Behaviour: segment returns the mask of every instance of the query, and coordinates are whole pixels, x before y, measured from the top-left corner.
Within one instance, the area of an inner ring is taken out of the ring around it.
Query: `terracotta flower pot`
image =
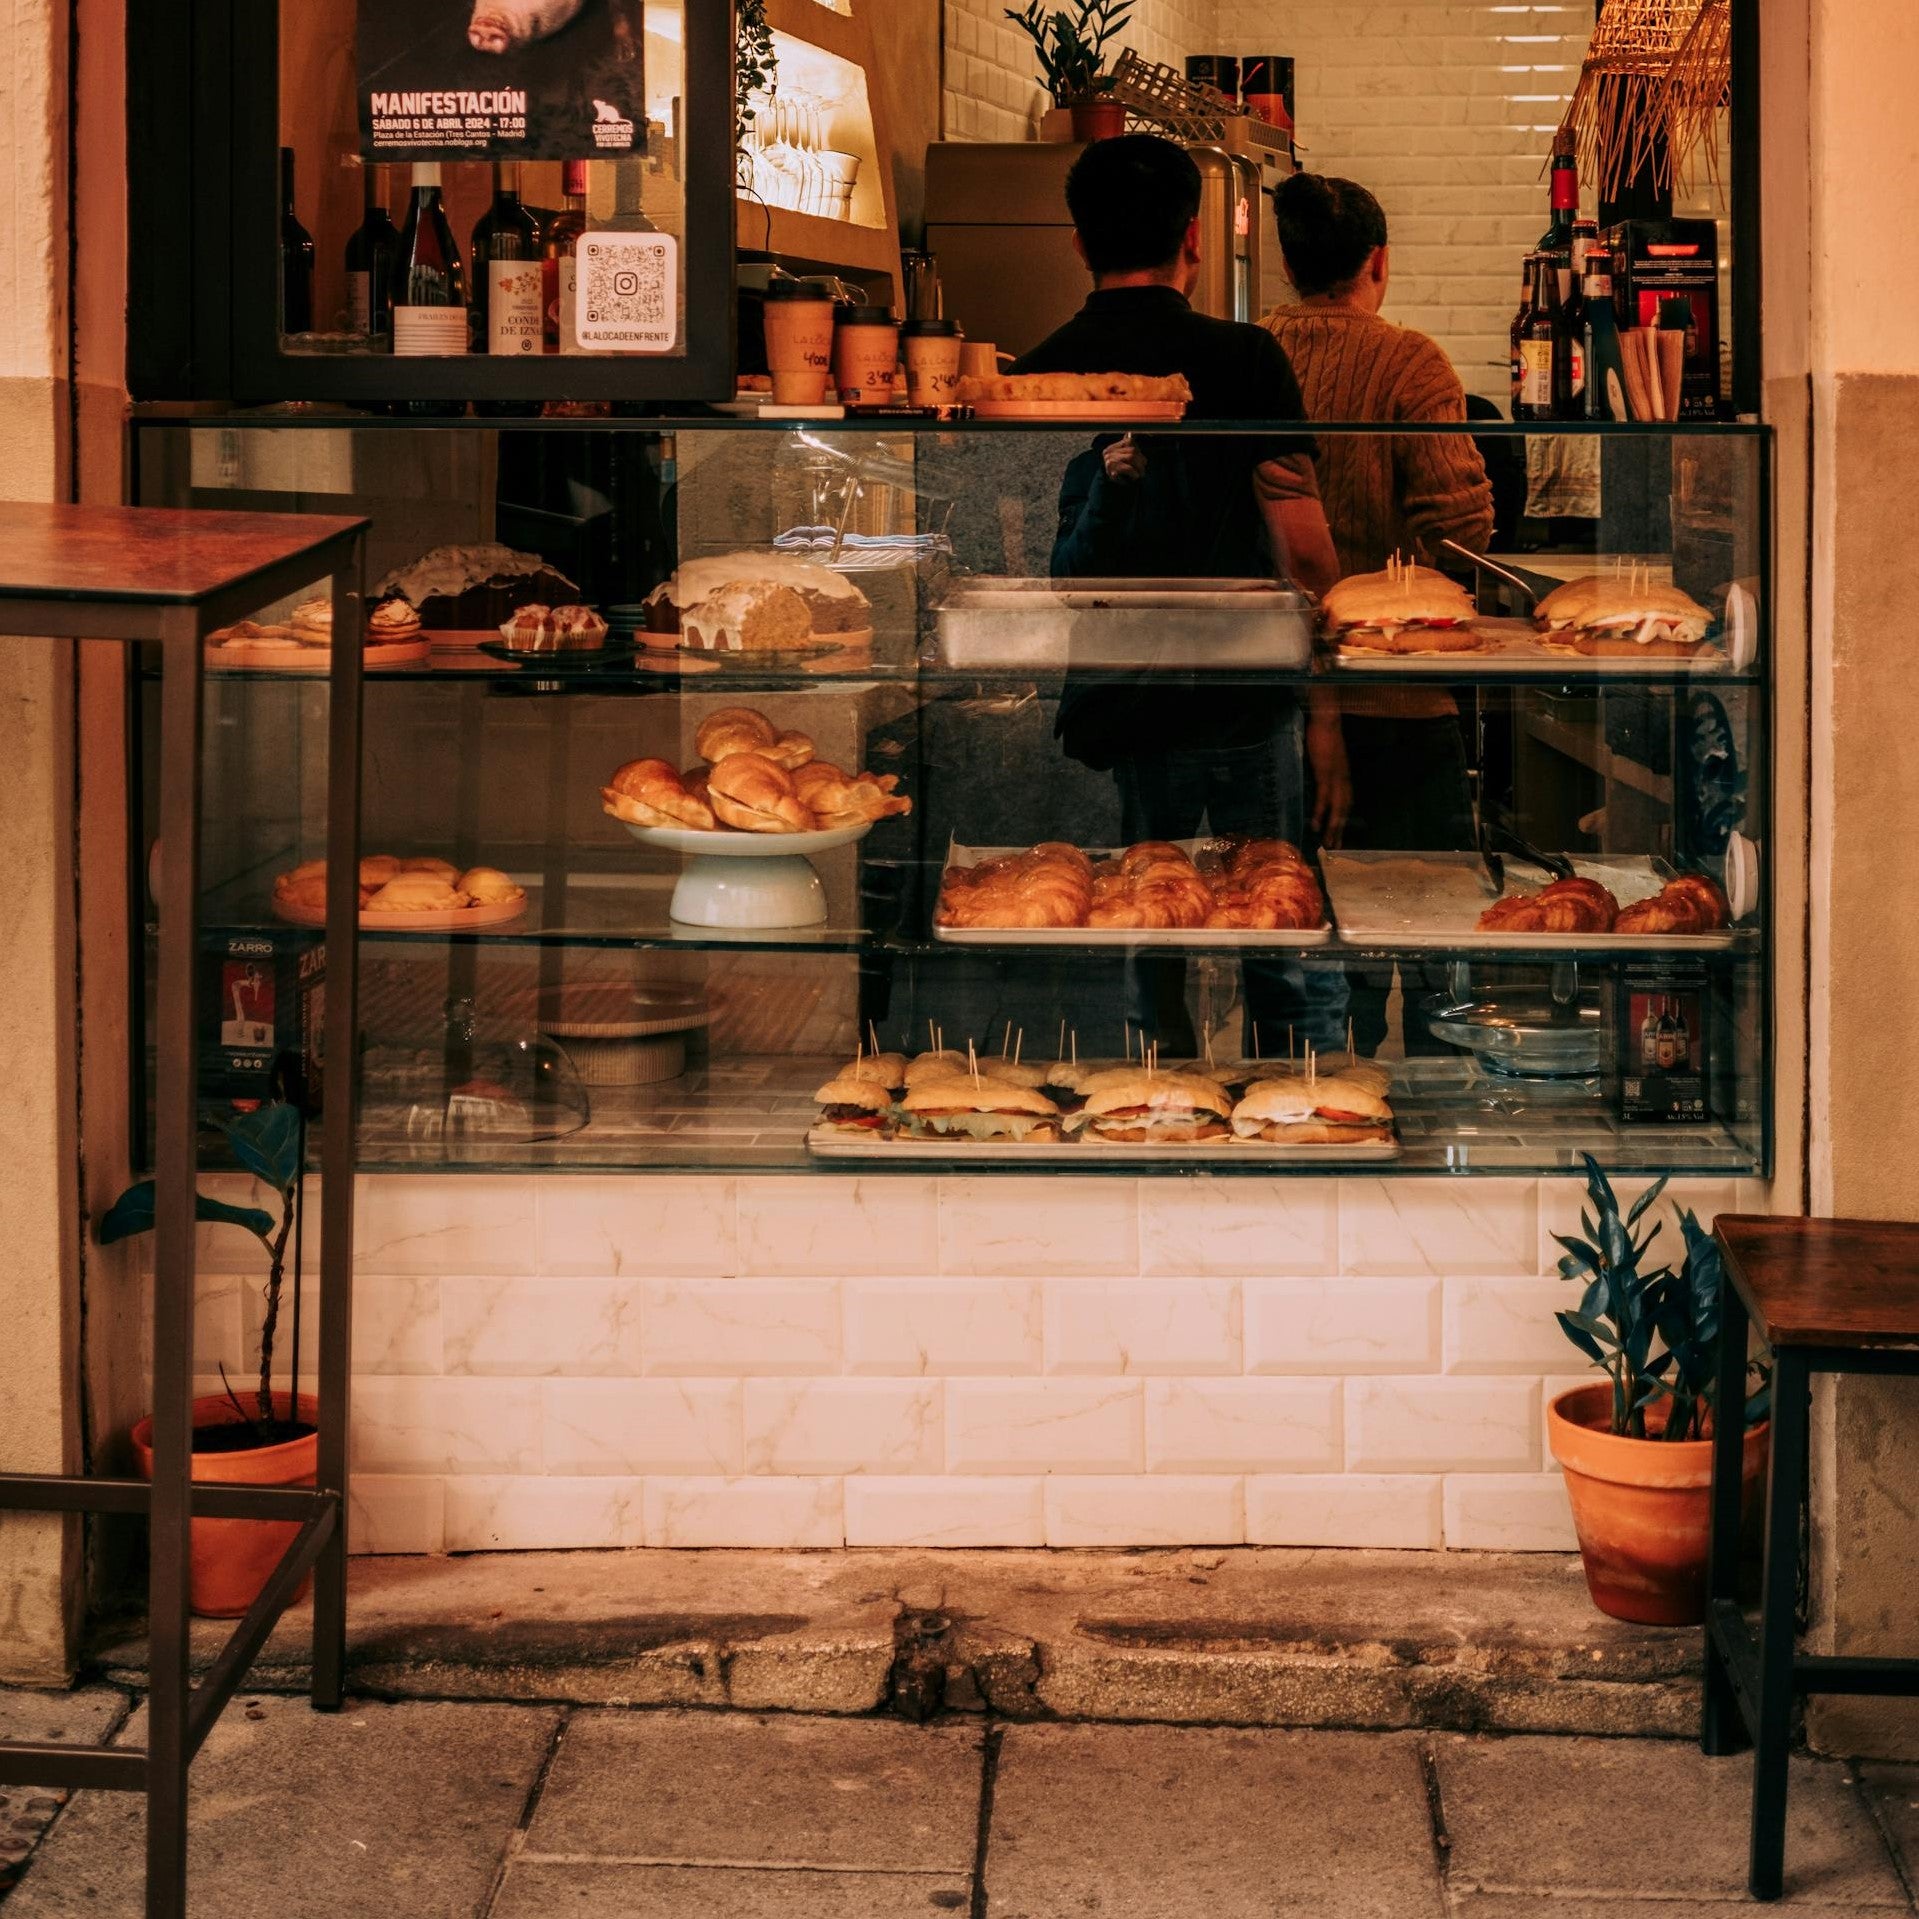
[[[1603,1382],[1563,1392],[1552,1401],[1548,1417],[1551,1450],[1563,1469],[1591,1598],[1601,1611],[1618,1618],[1659,1625],[1697,1625],[1705,1616],[1712,1440],[1674,1442],[1616,1436],[1610,1432],[1612,1385]],[[1755,1512],[1770,1430],[1764,1421],[1744,1434],[1741,1511],[1748,1521]],[[1655,1427],[1662,1414],[1654,1412],[1647,1423]]]
[[[207,1617],[238,1617],[245,1613],[299,1530],[297,1522],[194,1518],[190,1529],[190,1602],[193,1613]],[[257,1486],[311,1486],[317,1471],[316,1433],[267,1447],[192,1455],[191,1476],[194,1481]],[[194,1430],[242,1423],[231,1402],[223,1396],[206,1396],[192,1402]],[[152,1419],[138,1421],[130,1434],[142,1477],[152,1480]],[[301,1394],[296,1417],[317,1426],[318,1401]],[[289,1394],[274,1394],[275,1415],[289,1418]]]
[[[1123,103],[1106,98],[1072,104],[1070,109],[1074,141],[1088,144],[1122,135],[1126,132],[1126,108]]]

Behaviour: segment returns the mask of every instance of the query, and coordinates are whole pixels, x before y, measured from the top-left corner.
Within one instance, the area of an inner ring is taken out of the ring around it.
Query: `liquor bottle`
[[[1611,253],[1603,247],[1595,247],[1586,256],[1582,303],[1584,326],[1585,407],[1588,419],[1628,418],[1622,356],[1614,303]]]
[[[647,164],[643,158],[629,157],[614,161],[614,212],[607,224],[609,231],[654,232],[659,229],[644,211],[643,198]]]
[[[1522,379],[1519,418],[1529,420],[1576,418],[1572,387],[1573,367],[1572,344],[1559,298],[1556,262],[1543,251],[1535,257],[1532,292],[1521,333]]]
[[[1510,328],[1511,416],[1515,421],[1521,417],[1520,410],[1524,369],[1521,347],[1522,331],[1530,309],[1533,276],[1537,254],[1527,253],[1523,264],[1521,292],[1516,313]]]
[[[515,358],[541,353],[544,335],[542,236],[538,223],[520,202],[518,165],[495,164],[493,204],[474,229],[472,240],[473,301],[470,318],[472,352]]]
[[[1579,204],[1578,162],[1572,134],[1564,129],[1555,136],[1550,175],[1550,223],[1537,249],[1550,255],[1559,274],[1559,291],[1562,304],[1569,295],[1573,266],[1573,239]]]
[[[293,148],[280,149],[282,214],[281,221],[281,330],[288,334],[311,332],[313,325],[313,282],[315,254],[313,238],[300,223],[295,212],[295,157]]]
[[[1674,1064],[1676,1070],[1683,1071],[1689,1069],[1691,1062],[1691,1038],[1689,1028],[1680,1003],[1676,1000],[1672,1006],[1671,1018],[1673,1030]]]
[[[411,200],[401,238],[394,281],[393,350],[399,356],[463,356],[468,349],[467,281],[458,248],[442,203],[441,168],[436,162],[413,166]],[[439,410],[428,402],[425,411]]]
[[[363,166],[363,222],[347,242],[345,254],[349,323],[352,330],[378,340],[391,339],[394,280],[402,240],[383,201],[381,169],[370,164]]]
[[[1640,1029],[1640,1062],[1643,1069],[1649,1072],[1657,1069],[1660,1024],[1657,1001],[1648,997],[1646,1014]]]
[[[1656,1043],[1657,1065],[1661,1072],[1671,1072],[1677,1067],[1679,1054],[1679,1025],[1671,1009],[1670,1001],[1662,1001]]]
[[[570,160],[563,165],[564,208],[547,226],[545,244],[546,284],[545,351],[571,355],[580,353],[576,328],[577,254],[580,237],[587,228],[588,162]]]

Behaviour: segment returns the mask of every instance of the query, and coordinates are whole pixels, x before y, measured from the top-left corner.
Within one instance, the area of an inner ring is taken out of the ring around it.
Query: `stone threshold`
[[[930,1717],[957,1712],[1045,1720],[1692,1737],[1696,1730],[1701,1634],[1610,1621],[1590,1605],[1577,1559],[1565,1556],[1282,1549],[1094,1551],[652,1550],[355,1559],[348,1616],[351,1686],[366,1696]],[[301,1691],[308,1681],[309,1605],[288,1612],[253,1669],[251,1689]],[[98,1633],[89,1666],[110,1682],[144,1684],[145,1637],[124,1628]],[[195,1622],[195,1665],[212,1659],[226,1631],[219,1622]]]

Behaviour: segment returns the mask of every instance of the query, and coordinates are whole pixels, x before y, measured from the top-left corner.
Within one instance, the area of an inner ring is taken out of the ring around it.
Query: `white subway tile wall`
[[[1034,113],[1045,106],[1030,38],[1005,18],[1006,0],[945,0],[942,123],[948,140],[1019,141],[1028,137]],[[1139,0],[1120,44],[1135,48],[1142,57],[1181,68],[1186,54],[1212,50],[1217,22],[1216,0]]]
[[[1296,62],[1296,122],[1302,159],[1311,170],[1353,178],[1378,195],[1388,219],[1394,272],[1384,317],[1429,334],[1447,351],[1466,388],[1502,405],[1509,397],[1507,328],[1518,301],[1521,260],[1548,224],[1544,165],[1593,27],[1590,0],[1530,5],[1459,4],[1459,0],[1405,0],[1385,9],[1366,0],[1218,0],[1213,23],[1218,51],[1290,55]],[[1596,195],[1587,187],[1587,211],[1596,210]]]
[[[1572,1294],[1555,1275],[1555,1231],[1577,1230],[1582,1188],[1577,1180],[588,1179],[366,1180],[356,1286],[352,1545],[365,1553],[645,1545],[1035,1545],[1262,1544],[1559,1551],[1573,1542],[1545,1431],[1545,1405],[1566,1386],[1589,1383],[1551,1316]],[[252,1377],[261,1294],[249,1236],[215,1229],[202,1235],[196,1350],[202,1392]],[[1724,1207],[1764,1210],[1764,1187],[1693,1181],[1668,1190],[1706,1224]],[[317,1324],[309,1286],[301,1371],[310,1391]],[[248,1181],[212,1178],[208,1190],[243,1201]],[[1662,1204],[1662,1248],[1678,1227]]]
[[[1386,317],[1430,334],[1447,350],[1468,390],[1503,404],[1509,393],[1507,326],[1518,299],[1519,262],[1546,226],[1544,162],[1593,26],[1590,0],[1504,5],[1460,4],[1460,0],[1404,0],[1386,9],[1365,0],[1142,0],[1123,38],[1144,56],[1176,65],[1199,51],[1288,55],[1296,61],[1296,110],[1302,158],[1311,169],[1356,178],[1377,194],[1389,216],[1394,272]],[[1028,42],[1004,17],[1004,0],[946,0],[943,124],[947,139],[1001,141],[1026,139],[1038,90]]]

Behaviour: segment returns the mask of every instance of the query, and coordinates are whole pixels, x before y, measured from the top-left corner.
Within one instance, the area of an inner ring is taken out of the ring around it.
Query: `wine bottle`
[[[1577,223],[1580,191],[1577,156],[1572,134],[1564,130],[1555,136],[1550,173],[1550,223],[1537,249],[1550,255],[1559,276],[1559,293],[1562,304],[1568,298],[1574,263],[1573,258],[1574,229]]]
[[[475,228],[472,238],[473,303],[470,316],[471,351],[495,356],[517,358],[542,352],[544,328],[542,237],[539,224],[520,202],[518,165],[495,164],[493,204]]]
[[[282,212],[280,249],[281,263],[281,331],[290,334],[310,332],[313,326],[313,284],[315,253],[313,238],[297,219],[295,208],[295,157],[293,148],[281,148],[280,155]]]
[[[412,168],[412,198],[401,237],[394,283],[393,350],[397,356],[465,355],[468,349],[467,282],[458,247],[443,208],[440,165],[422,162]]]
[[[1520,420],[1524,372],[1524,361],[1521,348],[1522,334],[1530,309],[1536,254],[1528,252],[1523,263],[1521,292],[1516,312],[1510,328],[1511,419]]]
[[[546,351],[578,355],[576,304],[578,244],[587,226],[588,162],[570,160],[563,165],[564,208],[546,227],[545,259],[548,268],[546,290]]]
[[[348,241],[344,255],[351,329],[378,341],[391,340],[394,279],[402,240],[384,204],[381,169],[369,163],[363,167],[363,221]]]

